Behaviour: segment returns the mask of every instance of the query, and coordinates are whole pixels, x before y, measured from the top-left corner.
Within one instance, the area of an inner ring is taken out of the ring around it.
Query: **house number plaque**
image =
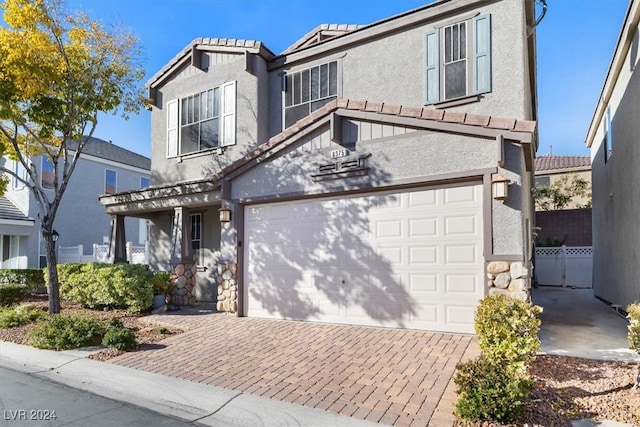
[[[351,153],[349,150],[345,149],[335,149],[337,150],[332,150],[330,153],[330,157],[334,159],[336,158],[340,158],[349,156]]]

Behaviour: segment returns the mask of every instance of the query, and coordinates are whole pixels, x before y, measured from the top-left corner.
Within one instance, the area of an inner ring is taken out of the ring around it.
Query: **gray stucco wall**
[[[105,213],[104,208],[97,199],[99,195],[104,194],[105,186],[105,169],[115,170],[117,174],[117,191],[123,191],[140,189],[140,178],[150,174],[106,164],[81,157],[72,175],[56,216],[54,228],[60,235],[57,245],[61,247],[83,245],[85,255],[92,254],[92,244],[102,244],[104,236],[109,236],[110,232],[111,217]],[[39,241],[40,231],[39,210],[35,199],[26,188],[18,190],[12,190],[7,194],[15,203],[20,205],[35,222],[31,235],[26,239],[22,240],[29,267],[39,267]],[[136,218],[126,218],[126,239],[139,246],[139,227],[140,221]],[[34,161],[39,169],[42,162],[38,156]]]
[[[347,159],[356,158],[365,154],[372,154],[366,163],[371,169],[369,176],[314,182],[311,175],[318,173],[318,165],[333,163],[328,153],[343,146],[326,141],[326,148],[319,148],[323,140],[328,141],[328,127],[308,136],[280,155],[258,165],[232,181],[232,195],[235,200],[246,200],[277,195],[281,197],[314,194],[325,194],[371,186],[381,188],[409,181],[419,182],[453,174],[465,175],[474,170],[496,168],[497,149],[495,140],[423,131],[359,142],[352,146],[352,155]],[[509,191],[509,199],[505,202],[492,201],[493,235],[492,242],[494,254],[522,255],[524,244],[523,226],[525,219],[523,212],[523,196],[520,175],[524,169],[522,148],[515,144],[505,144],[505,168],[500,171],[512,181]],[[525,189],[525,195],[530,195],[530,190]]]
[[[202,214],[202,256],[197,258],[199,269],[195,291],[197,301],[216,301],[217,293],[217,284],[215,276],[220,257],[220,224],[216,207],[206,209],[192,209],[189,214]],[[150,256],[149,265],[155,271],[171,271],[171,239],[170,235],[172,216],[172,211],[155,213],[151,218]]]
[[[626,91],[619,100],[619,104],[612,118],[612,140],[613,152],[610,159],[605,163],[604,144],[599,144],[592,154],[593,236],[593,287],[596,295],[612,303],[625,306],[640,299],[640,283],[638,279],[637,266],[640,256],[640,167],[640,145],[638,137],[640,133],[640,74],[637,58]],[[625,61],[625,66],[628,71],[629,61]]]
[[[274,135],[282,130],[281,105],[281,72],[292,72],[336,59],[341,70],[338,89],[338,97],[414,106],[424,105],[424,37],[426,32],[441,25],[445,22],[452,23],[452,17],[448,16],[419,26],[369,40],[365,43],[337,49],[321,59],[314,57],[307,61],[289,64],[270,73],[270,134]],[[467,11],[482,14],[491,14],[492,24],[492,91],[481,96],[481,101],[446,109],[503,117],[531,120],[532,116],[526,53],[526,30],[524,26],[524,1],[503,1]]]
[[[267,133],[266,113],[267,103],[265,97],[266,91],[258,82],[266,77],[266,64],[262,58],[253,55],[254,67],[254,75],[245,70],[246,61],[244,54],[230,55],[226,62],[210,65],[207,71],[203,71],[188,65],[158,90],[157,108],[153,106],[151,132],[152,186],[201,179],[218,171],[244,155],[251,149],[265,141]],[[190,154],[181,158],[167,158],[167,102],[219,86],[224,83],[236,80],[236,145],[225,147],[223,155],[214,150]]]

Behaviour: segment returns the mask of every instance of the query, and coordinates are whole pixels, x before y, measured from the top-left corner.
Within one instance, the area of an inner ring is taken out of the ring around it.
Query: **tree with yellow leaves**
[[[67,12],[63,0],[5,0],[1,5],[5,26],[0,26],[0,154],[20,163],[26,172],[26,177],[0,166],[0,172],[19,180],[30,189],[38,204],[42,238],[45,246],[48,271],[50,313],[58,313],[60,309],[56,251],[52,237],[54,220],[70,178],[87,142],[93,134],[98,124],[98,112],[120,113],[126,118],[129,113],[138,111],[143,102],[142,93],[139,82],[145,73],[139,62],[140,48],[137,39],[128,32],[106,27],[83,14]],[[45,156],[53,166],[53,189],[46,189],[41,185],[40,172],[30,159],[40,155]]]

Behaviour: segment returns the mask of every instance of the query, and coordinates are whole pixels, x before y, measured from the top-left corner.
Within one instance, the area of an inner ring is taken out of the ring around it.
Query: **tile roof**
[[[29,217],[20,210],[11,200],[4,196],[0,196],[0,220],[12,220],[33,221],[33,219]]]
[[[566,155],[568,156],[551,156],[547,155],[545,156],[535,157],[534,166],[536,172],[542,171],[566,169],[572,169],[581,168],[585,169],[590,167],[591,161],[590,156]]]
[[[313,123],[319,118],[337,109],[371,112],[402,117],[421,119],[428,121],[455,123],[485,128],[532,133],[536,131],[537,122],[532,121],[475,114],[424,107],[413,107],[387,103],[339,98],[326,104],[326,105],[300,120],[290,127],[270,139],[268,143],[276,143],[287,138]]]
[[[408,118],[420,119],[425,121],[425,129],[429,122],[438,122],[468,125],[473,127],[504,130],[523,133],[536,133],[537,125],[536,121],[521,120],[483,115],[471,114],[457,111],[437,110],[425,107],[412,107],[394,104],[339,98],[329,102],[325,105],[297,122],[248,153],[243,157],[225,168],[211,178],[215,180],[220,179],[233,172],[247,163],[276,147],[288,139],[312,125],[331,113],[339,109],[358,111],[371,112]]]
[[[351,32],[365,27],[367,25],[349,24],[321,24],[305,35],[285,50],[282,54],[288,54],[307,47]]]
[[[249,49],[261,51],[262,49],[272,55],[274,54],[260,41],[239,39],[219,38],[210,38],[202,37],[195,39],[185,47],[147,81],[146,86],[151,86],[166,73],[170,71],[175,65],[179,63],[191,53],[193,48],[197,46],[206,46],[228,48]]]
[[[147,170],[150,170],[151,164],[151,160],[146,157],[98,138],[92,137],[86,144],[83,153],[89,155],[135,167]],[[76,142],[69,144],[69,147],[72,151],[77,146]]]

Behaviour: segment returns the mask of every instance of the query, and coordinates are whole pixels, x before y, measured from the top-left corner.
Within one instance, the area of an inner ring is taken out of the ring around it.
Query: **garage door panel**
[[[468,203],[472,204],[478,201],[479,193],[478,189],[476,187],[468,186],[462,186],[458,187],[455,187],[444,189],[444,202],[448,205],[453,205],[465,203]]]
[[[445,260],[444,260],[446,264],[477,264],[479,261],[477,254],[479,248],[475,245],[446,245],[444,250],[445,256]]]
[[[436,294],[439,292],[438,279],[438,274],[410,273],[408,273],[409,277],[409,290],[411,294],[419,295],[422,294]]]
[[[454,235],[476,235],[479,229],[476,215],[470,215],[468,216],[450,216],[445,219],[445,235],[449,236]]]
[[[408,194],[408,207],[434,207],[437,203],[437,190],[424,190],[422,191],[415,191]]]
[[[346,197],[336,200],[315,199],[288,203],[267,204],[246,209],[245,271],[252,270],[244,278],[249,289],[247,315],[369,325],[403,327],[458,332],[473,332],[473,312],[484,293],[482,203],[482,184]],[[252,290],[266,289],[252,297]],[[301,308],[293,308],[294,303],[301,304]],[[288,299],[278,303],[277,298]]]
[[[464,297],[468,297],[475,299],[480,290],[478,276],[473,274],[461,275],[463,274],[445,274],[445,282],[446,286],[445,291],[449,294],[464,294],[458,296]]]
[[[437,246],[411,246],[408,248],[409,254],[409,258],[408,262],[412,265],[426,265],[437,266],[439,257],[438,254],[439,251]]]
[[[395,238],[400,238],[404,236],[403,229],[403,221],[399,219],[389,219],[387,220],[381,220],[376,223],[374,238],[376,239]]]
[[[434,237],[438,235],[438,221],[437,217],[433,217],[429,218],[420,217],[418,218],[412,218],[408,219],[409,229],[409,238],[415,238]]]

